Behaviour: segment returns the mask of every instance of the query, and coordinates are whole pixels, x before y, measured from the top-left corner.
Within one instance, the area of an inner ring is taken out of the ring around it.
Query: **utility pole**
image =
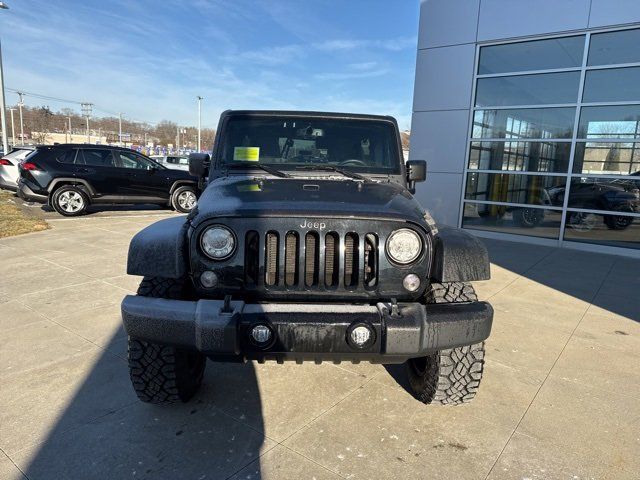
[[[1,113],[0,118],[2,133],[3,153],[4,155],[8,154],[8,145],[7,134],[6,117],[5,96],[4,79],[2,63],[1,43],[0,46],[0,105]],[[0,2],[0,8],[5,10],[9,8],[4,2]]]
[[[179,154],[180,146],[180,127],[177,127],[176,147],[176,153]]]
[[[203,98],[202,96],[197,96],[198,106],[198,128],[197,147],[197,151],[200,152],[201,150],[201,102]]]
[[[122,146],[122,112],[120,112],[119,115],[119,146]]]
[[[9,153],[6,119],[5,96],[4,83],[4,79],[2,63],[1,44],[0,46],[0,89],[1,91],[0,95],[0,99],[1,119],[0,117],[2,132],[2,140],[4,156]]]
[[[72,139],[71,122],[71,117],[69,116],[67,117],[68,121],[68,127],[69,139],[69,143],[72,143]]]
[[[15,135],[14,116],[15,108],[10,108],[11,119],[12,137],[12,147],[14,147],[16,143],[15,140]]]
[[[92,108],[93,104],[92,103],[84,102],[86,103],[81,103],[81,105],[82,113],[86,120],[86,127],[87,143],[90,143],[89,119],[92,113]]]
[[[16,92],[19,97],[18,105],[19,109],[20,125],[21,145],[24,145],[24,130],[23,113],[24,99],[23,101],[24,93],[20,92]]]

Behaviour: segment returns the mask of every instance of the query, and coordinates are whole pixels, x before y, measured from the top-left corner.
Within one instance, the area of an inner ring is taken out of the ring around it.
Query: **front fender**
[[[440,283],[451,282],[465,282],[490,279],[490,264],[488,252],[483,243],[476,237],[461,229],[449,227],[440,227],[439,232],[434,238],[434,256],[431,276],[432,280]]]
[[[185,217],[181,216],[162,220],[152,224],[136,234],[130,242],[127,265],[127,273],[132,275],[162,277],[167,278],[180,278],[186,275],[188,266],[187,230],[189,225]]]

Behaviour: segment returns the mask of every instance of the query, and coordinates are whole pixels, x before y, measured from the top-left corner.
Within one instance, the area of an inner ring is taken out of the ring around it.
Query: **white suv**
[[[5,155],[0,158],[0,188],[15,191],[17,190],[17,183],[19,176],[18,164],[22,162],[26,157],[34,151],[35,147],[21,147],[23,146],[12,149],[7,155]]]

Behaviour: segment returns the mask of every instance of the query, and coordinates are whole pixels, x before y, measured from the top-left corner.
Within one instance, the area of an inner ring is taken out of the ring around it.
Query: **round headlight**
[[[416,260],[422,252],[422,241],[419,235],[414,231],[410,229],[400,229],[393,232],[388,239],[386,245],[387,254],[391,260],[399,264],[409,264]]]
[[[211,258],[215,260],[223,260],[229,257],[235,252],[236,245],[235,237],[231,230],[223,226],[217,225],[208,228],[202,233],[200,241],[201,247],[204,253]]]

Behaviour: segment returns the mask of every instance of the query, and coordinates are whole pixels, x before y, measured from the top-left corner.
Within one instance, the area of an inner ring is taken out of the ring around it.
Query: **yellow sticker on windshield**
[[[238,185],[237,188],[239,192],[258,192],[262,190],[259,184],[255,183],[255,184],[251,183],[251,184]]]
[[[251,161],[255,162],[259,161],[260,147],[234,147],[234,154],[233,161]]]

